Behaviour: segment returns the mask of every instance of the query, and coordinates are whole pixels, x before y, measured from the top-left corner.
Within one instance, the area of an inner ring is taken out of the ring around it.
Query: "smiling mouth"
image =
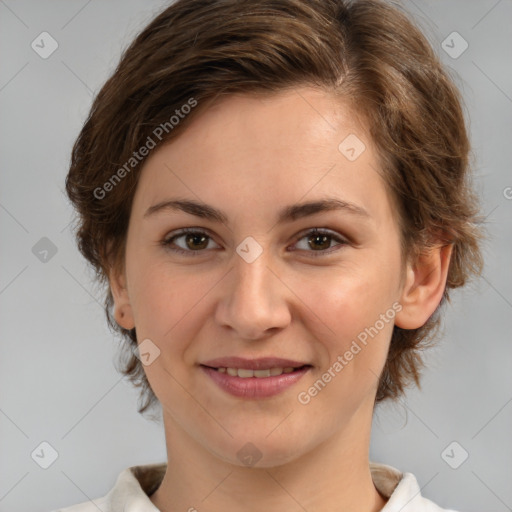
[[[226,374],[233,377],[248,378],[265,378],[279,376],[283,374],[290,374],[312,366],[307,364],[299,367],[276,367],[256,370],[243,368],[221,367],[217,368],[203,365],[205,368],[209,368],[218,372]]]

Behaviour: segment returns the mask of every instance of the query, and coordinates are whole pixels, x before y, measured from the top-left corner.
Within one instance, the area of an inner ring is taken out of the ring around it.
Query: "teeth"
[[[252,377],[263,378],[272,376],[276,376],[280,375],[284,373],[291,373],[296,369],[292,367],[287,367],[285,368],[272,368],[268,369],[260,370],[229,368],[216,368],[221,373],[226,373],[231,376],[237,376],[243,378],[248,378]]]

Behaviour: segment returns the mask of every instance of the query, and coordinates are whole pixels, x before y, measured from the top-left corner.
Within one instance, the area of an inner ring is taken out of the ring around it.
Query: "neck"
[[[346,512],[379,512],[387,500],[378,492],[373,483],[369,466],[369,451],[371,420],[364,423],[369,427],[362,429],[361,423],[354,421],[342,433],[325,440],[312,450],[302,454],[289,463],[268,467],[245,467],[232,464],[214,455],[186,433],[172,420],[171,416],[164,414],[168,461],[166,473],[160,486],[150,498],[154,505],[163,512],[187,511],[232,512],[242,510],[250,512],[292,510],[313,512],[329,510],[342,510]]]

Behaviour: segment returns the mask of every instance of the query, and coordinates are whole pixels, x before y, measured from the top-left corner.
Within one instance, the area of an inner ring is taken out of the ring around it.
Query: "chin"
[[[302,455],[305,447],[304,438],[296,439],[292,436],[288,435],[279,435],[275,432],[269,435],[268,434],[272,429],[262,431],[257,435],[251,435],[247,433],[241,435],[237,435],[233,432],[233,438],[224,438],[221,443],[210,444],[208,448],[211,453],[220,459],[230,464],[241,467],[254,468],[269,468],[283,465],[292,462]],[[299,454],[298,449],[299,446],[301,450]]]

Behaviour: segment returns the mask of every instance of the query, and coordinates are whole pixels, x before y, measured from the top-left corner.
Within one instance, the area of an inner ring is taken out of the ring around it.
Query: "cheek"
[[[325,286],[315,286],[311,291],[309,301],[324,327],[322,337],[318,337],[328,353],[329,365],[338,357],[347,353],[346,359],[350,358],[350,366],[360,367],[364,366],[374,368],[377,374],[385,360],[389,342],[393,328],[395,311],[392,306],[396,296],[395,291],[397,280],[391,272],[383,273],[377,265],[362,265],[349,271],[331,272]]]
[[[391,305],[394,294],[393,284],[389,277],[383,276],[378,272],[360,270],[354,273],[337,275],[333,272],[327,286],[318,287],[316,296],[312,298],[314,304],[322,304],[321,310],[331,325],[343,330],[366,326],[369,322],[373,323],[378,319],[380,314],[385,312]]]
[[[148,338],[163,341],[166,335],[171,336],[173,332],[173,326],[179,326],[182,319],[192,310],[194,305],[199,299],[200,287],[197,279],[192,276],[187,272],[181,272],[179,268],[171,268],[168,262],[147,258],[142,255],[133,255],[130,278],[130,297],[138,338]],[[129,261],[126,266],[129,268]]]
[[[379,272],[367,271],[348,274],[339,273],[336,278],[331,279],[327,287],[317,287],[309,299],[311,305],[323,304],[323,306],[312,306],[322,321],[321,327],[327,325],[328,329],[317,330],[317,353],[322,353],[321,364],[307,385],[303,385],[297,398],[300,404],[307,405],[309,416],[321,415],[327,428],[339,428],[340,421],[350,416],[350,411],[355,411],[366,399],[374,394],[377,388],[381,372],[386,360],[394,323],[395,313],[392,281],[384,278],[379,279]],[[313,331],[312,323],[308,328]],[[326,414],[326,406],[330,412]]]
[[[152,364],[143,367],[152,388],[159,400],[164,403],[171,402],[178,408],[185,407],[190,398],[183,390],[179,383],[186,381],[188,369],[183,366],[184,359],[187,364],[195,362],[187,350],[191,340],[196,339],[204,321],[204,295],[214,285],[204,276],[195,275],[189,272],[182,272],[174,268],[171,274],[169,264],[153,264],[141,271],[139,266],[138,274],[133,275],[133,294],[132,305],[139,344],[148,338],[157,346],[160,351]]]

